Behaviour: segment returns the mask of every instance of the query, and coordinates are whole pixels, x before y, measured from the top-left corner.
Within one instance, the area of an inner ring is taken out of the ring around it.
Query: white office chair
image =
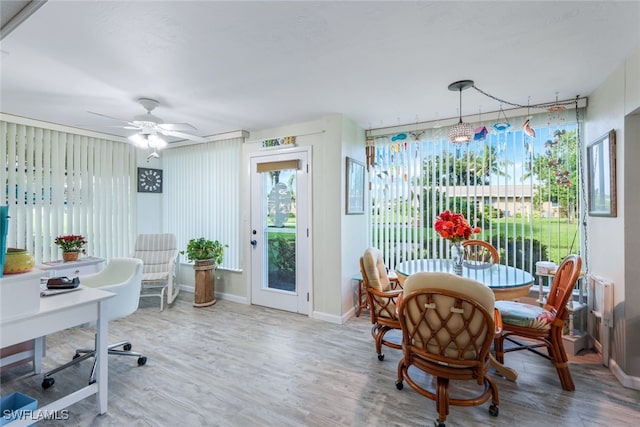
[[[176,238],[174,234],[164,233],[166,234],[138,234],[135,244],[133,257],[142,260],[144,264],[142,282],[142,290],[141,297],[160,297],[160,310],[162,311],[164,307],[164,295],[167,294],[167,304],[171,304],[179,294],[179,286],[176,286],[175,282],[178,251]],[[145,292],[146,289],[160,289],[160,293],[153,293]]]
[[[141,260],[134,258],[113,258],[101,272],[80,277],[80,284],[87,287],[96,288],[115,293],[114,297],[107,299],[105,303],[104,315],[108,321],[128,316],[138,309],[141,287],[143,264]],[[44,374],[42,386],[45,390],[56,382],[51,375],[94,356],[94,362],[89,380],[90,384],[95,382],[96,358],[95,344],[93,349],[78,349],[70,362],[60,366]],[[130,341],[123,341],[108,346],[108,354],[138,357],[137,363],[141,366],[146,364],[147,358],[140,353],[130,351],[132,347]]]

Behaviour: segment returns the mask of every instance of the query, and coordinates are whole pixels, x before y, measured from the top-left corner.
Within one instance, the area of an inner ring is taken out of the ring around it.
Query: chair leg
[[[160,305],[160,311],[163,311],[164,307],[164,302],[166,286],[161,289],[160,300],[161,298]]]
[[[445,378],[437,377],[436,394],[436,403],[438,414],[438,420],[437,420],[439,424],[444,424],[449,413],[449,379]]]
[[[378,358],[381,362],[384,358],[384,354],[382,352],[382,344],[384,332],[384,327],[376,323],[372,328],[371,333],[375,340],[375,347]]]
[[[495,357],[498,362],[502,364],[504,363],[504,337],[500,333],[494,340],[494,349]]]
[[[71,366],[93,357],[94,359],[89,379],[89,384],[95,383],[97,360],[95,357],[96,353],[95,346],[94,349],[78,349],[75,354],[72,360],[45,373],[43,380],[43,387],[46,388],[54,384],[54,379],[50,376]],[[108,346],[108,354],[112,355],[129,356],[138,357],[138,366],[146,365],[147,359],[142,353],[130,351],[131,345],[130,341],[122,341]],[[97,342],[97,335],[94,340]],[[122,350],[118,348],[122,346]]]
[[[563,344],[560,332],[552,331],[548,347],[549,354],[552,362],[556,368],[563,390],[568,391],[574,391],[575,387],[568,365],[568,359]]]

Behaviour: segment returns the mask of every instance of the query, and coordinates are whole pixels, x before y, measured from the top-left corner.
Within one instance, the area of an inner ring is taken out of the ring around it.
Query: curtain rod
[[[445,128],[453,125],[459,121],[459,116],[455,117],[390,126],[368,129],[365,133],[367,138],[379,136],[384,136],[395,133],[416,131],[434,128],[434,125],[441,125],[437,127]],[[502,112],[509,112],[511,117],[526,116],[544,114],[541,112],[535,112],[527,111],[533,108],[543,108],[540,106],[555,105],[563,105],[567,110],[574,109],[577,101],[578,108],[583,108],[587,107],[588,97],[582,97],[577,99],[556,101],[549,103],[533,104],[527,107],[517,107],[506,109],[502,108]],[[493,110],[495,111],[482,112],[482,122],[493,120],[497,120],[500,110]],[[478,117],[478,113],[462,115],[464,120],[470,122]]]

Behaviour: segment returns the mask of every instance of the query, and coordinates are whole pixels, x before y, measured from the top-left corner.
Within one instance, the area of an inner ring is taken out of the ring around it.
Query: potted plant
[[[55,244],[61,248],[63,252],[63,261],[77,261],[79,253],[83,250],[83,246],[87,243],[85,238],[81,235],[63,235],[61,236],[57,236],[55,240]]]
[[[216,302],[214,295],[215,285],[215,269],[222,262],[224,254],[224,248],[229,246],[216,240],[210,240],[203,237],[188,240],[186,251],[181,251],[181,254],[186,254],[187,260],[194,263],[195,279],[194,306],[201,307],[212,305]]]

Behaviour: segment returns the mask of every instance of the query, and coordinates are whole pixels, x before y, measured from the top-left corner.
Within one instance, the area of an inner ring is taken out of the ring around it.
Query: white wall
[[[154,193],[137,193],[137,234],[154,234],[163,232],[162,219],[162,209],[163,199],[162,194]],[[144,168],[163,169],[162,161],[162,158],[157,159],[153,158],[148,161],[146,160],[147,152],[143,150],[137,150],[137,166]],[[166,171],[163,170],[163,179],[167,180]]]
[[[640,185],[640,170],[637,166],[640,140],[637,132],[628,132],[632,128],[638,130],[638,119],[629,116],[640,108],[640,48],[630,58],[610,75],[589,97],[584,138],[586,145],[611,129],[615,129],[617,144],[617,179],[618,214],[617,218],[587,217],[588,258],[589,272],[610,279],[614,282],[614,326],[612,342],[611,361],[612,370],[624,385],[640,388],[640,346],[637,342],[637,324],[640,317],[640,293],[637,289],[640,272],[636,255],[640,249],[640,232],[637,227],[630,228],[629,224],[637,224],[637,217],[640,213],[640,208],[628,201],[638,199],[629,195],[637,193]]]
[[[365,135],[363,130],[350,120],[344,118],[342,133],[342,167],[340,188],[341,192],[342,237],[341,241],[342,289],[341,295],[342,301],[341,312],[345,321],[354,314],[357,297],[353,277],[359,275],[359,260],[367,246],[369,239],[367,235],[368,225],[370,218],[370,212],[365,209],[365,215],[346,215],[346,156],[366,164],[365,147]]]

